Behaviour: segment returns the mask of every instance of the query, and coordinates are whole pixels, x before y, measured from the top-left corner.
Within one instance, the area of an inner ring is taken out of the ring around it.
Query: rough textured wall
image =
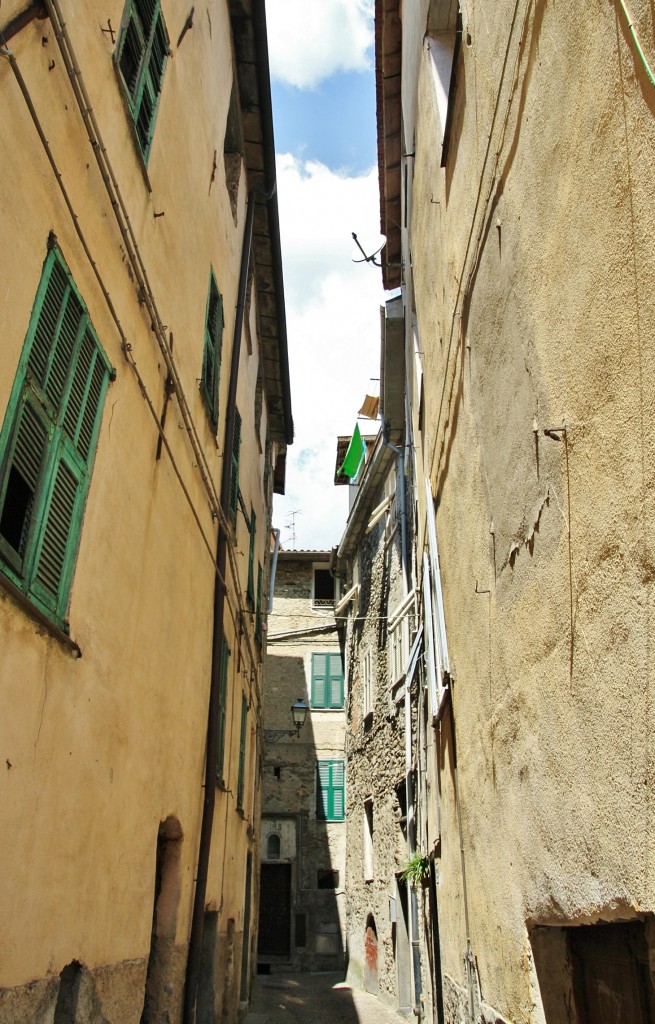
[[[346,823],[317,820],[317,760],[345,759],[345,710],[311,708],[312,653],[339,653],[333,607],[315,607],[312,600],[314,563],[326,569],[328,553],[282,551],[278,559],[273,607],[270,619],[264,695],[265,747],[264,751],[261,848],[263,861],[268,862],[267,839],[273,830],[281,836],[280,862],[291,864],[290,956],[260,956],[260,960],[288,970],[339,970],[344,966],[344,895]],[[301,697],[310,709],[298,737],[269,731],[291,729],[290,706]],[[338,872],[337,888],[319,889],[318,872]],[[297,915],[304,920],[304,929],[297,927]],[[349,798],[349,783],[346,779],[346,802]],[[278,908],[281,920],[284,907]]]
[[[652,151],[655,134],[653,95],[618,4],[598,5],[588,12],[556,3],[468,0],[447,168],[436,166],[434,98],[427,59],[420,74],[412,226],[415,295],[425,372],[425,424],[422,455],[436,501],[449,646],[457,676],[453,689],[471,937],[484,998],[515,1023],[542,1019],[528,931],[534,923],[562,924],[626,918],[654,909],[655,885],[651,829],[653,771],[652,724],[653,441],[647,424],[654,404]],[[453,750],[447,722],[441,726],[442,848],[440,899],[444,972],[461,987],[466,939],[453,778]],[[637,30],[652,59],[652,9],[639,0],[630,5]]]

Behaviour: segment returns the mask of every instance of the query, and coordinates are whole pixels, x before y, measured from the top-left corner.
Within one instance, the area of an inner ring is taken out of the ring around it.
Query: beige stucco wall
[[[78,659],[0,589],[2,786],[0,920],[12,922],[11,941],[3,942],[0,985],[11,989],[58,974],[64,964],[77,959],[90,970],[125,964],[126,996],[117,1010],[121,981],[111,986],[101,1009],[109,1021],[139,1020],[144,992],[130,965],[147,960],[150,944],[158,823],[173,815],[183,829],[175,942],[182,949],[188,940],[199,832],[212,635],[213,565],[166,452],[156,462],[157,431],[133,373],[121,355],[120,338],[79,241],[7,60],[0,62],[3,113],[0,143],[0,267],[3,344],[0,348],[0,416],[6,409],[46,253],[47,232],[54,231],[104,350],[118,373],[107,395],[83,524],[68,618],[71,636],[83,653]],[[113,45],[101,27],[120,26],[123,4],[78,3],[68,25],[97,119],[128,209],[160,314],[174,340],[174,360],[217,487],[220,483],[225,410],[246,194],[243,176],[235,226],[223,175],[222,146],[232,80],[229,17],[224,2],[204,4],[178,50],[175,44],[188,13],[187,5],[162,0],[171,48],[145,181],[112,60]],[[154,408],[161,413],[166,372],[144,309],[140,304],[115,222],[49,21],[35,21],[10,41],[84,234],[117,311]],[[227,637],[231,649],[225,791],[218,794],[207,903],[221,909],[221,931],[231,917],[242,932],[246,852],[255,849],[254,829],[258,808],[255,775],[261,653],[253,638],[253,616],[246,617],[253,662],[226,609]],[[253,421],[258,357],[255,281],[250,319],[252,355],[243,342],[237,401],[243,420],[240,485],[248,509],[252,501],[259,525],[255,560],[266,564],[270,497],[262,483],[266,450],[266,402],[258,444]],[[198,387],[210,264],[223,294],[225,319],[217,442],[212,434]],[[211,549],[215,549],[217,531],[174,397],[169,404],[165,433]],[[250,698],[244,814],[235,813],[242,691]],[[247,581],[248,532],[239,513],[236,537],[242,591]],[[2,25],[24,5],[2,3]],[[18,1020],[17,1003],[5,1012],[0,1001],[0,1019]],[[174,1014],[178,1010],[181,977],[176,978]],[[219,166],[210,189],[214,152]]]
[[[533,923],[578,923],[633,916],[654,909],[651,706],[653,442],[648,425],[653,406],[653,250],[652,165],[655,101],[617,4],[596,5],[592,11],[554,3],[518,4],[507,2],[468,1],[448,166],[438,168],[434,101],[426,58],[419,75],[415,173],[411,224],[415,295],[425,376],[425,423],[421,455],[435,495],[449,645],[456,676],[453,689],[472,942],[484,998],[512,1021],[541,1021],[539,993],[530,964],[528,929]],[[462,986],[465,945],[460,861],[452,775],[452,745],[443,724],[440,920],[444,972]],[[630,5],[637,32],[652,61],[652,13],[648,3],[636,0]],[[543,429],[566,426],[553,440]]]

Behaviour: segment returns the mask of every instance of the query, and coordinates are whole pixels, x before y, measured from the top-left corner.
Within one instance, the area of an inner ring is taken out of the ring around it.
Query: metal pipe
[[[280,529],[274,529],[273,531],[275,538],[274,549],[272,559],[269,591],[268,610],[269,614],[272,611],[277,563],[280,544]]]
[[[208,715],[203,812],[187,963],[183,1015],[183,1024],[193,1024],[200,972],[206,891],[210,857],[215,804],[216,766],[218,747],[218,706],[220,689],[222,654],[225,637],[223,620],[226,588],[220,581],[220,576],[224,578],[227,558],[228,536],[223,524],[219,522],[216,560],[218,572],[214,593],[211,678]],[[230,455],[233,445],[239,364],[255,206],[255,193],[251,191],[248,198],[248,206],[242,246],[242,252],[226,414],[221,483],[221,505],[226,523],[229,518],[232,465]]]
[[[655,85],[655,77],[640,44],[633,25],[632,19],[623,0],[618,0],[627,21],[629,30],[640,58],[644,66],[649,80],[654,87]]]

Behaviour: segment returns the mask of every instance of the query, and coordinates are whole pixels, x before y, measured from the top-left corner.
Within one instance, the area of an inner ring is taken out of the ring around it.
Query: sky
[[[277,167],[277,177],[295,439],[287,454],[286,495],[275,497],[273,519],[285,548],[328,550],[340,541],[347,517],[348,486],[334,487],[337,436],[352,434],[365,394],[379,394],[379,308],[384,299],[380,269],[352,259],[359,255],[351,235],[355,231],[368,253],[382,243],[379,231],[374,65],[373,0],[266,0]],[[377,433],[377,424],[360,420],[361,433]]]

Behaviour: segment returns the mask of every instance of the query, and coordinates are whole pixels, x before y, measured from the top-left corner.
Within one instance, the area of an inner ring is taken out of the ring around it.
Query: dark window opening
[[[339,888],[339,871],[331,869],[317,869],[317,889],[329,889],[331,890]]]
[[[314,569],[314,605],[329,607],[334,604],[334,579],[331,575],[328,569]]]
[[[60,981],[54,1015],[54,1024],[75,1024],[77,1016],[77,1006],[82,969],[79,962],[74,961],[64,967],[60,973]]]
[[[34,495],[32,490],[13,465],[10,471],[0,525],[0,534],[21,558],[24,553],[27,531]]]
[[[281,767],[279,766],[274,766],[273,768],[273,772],[274,778],[278,781],[280,781],[281,777]]]

